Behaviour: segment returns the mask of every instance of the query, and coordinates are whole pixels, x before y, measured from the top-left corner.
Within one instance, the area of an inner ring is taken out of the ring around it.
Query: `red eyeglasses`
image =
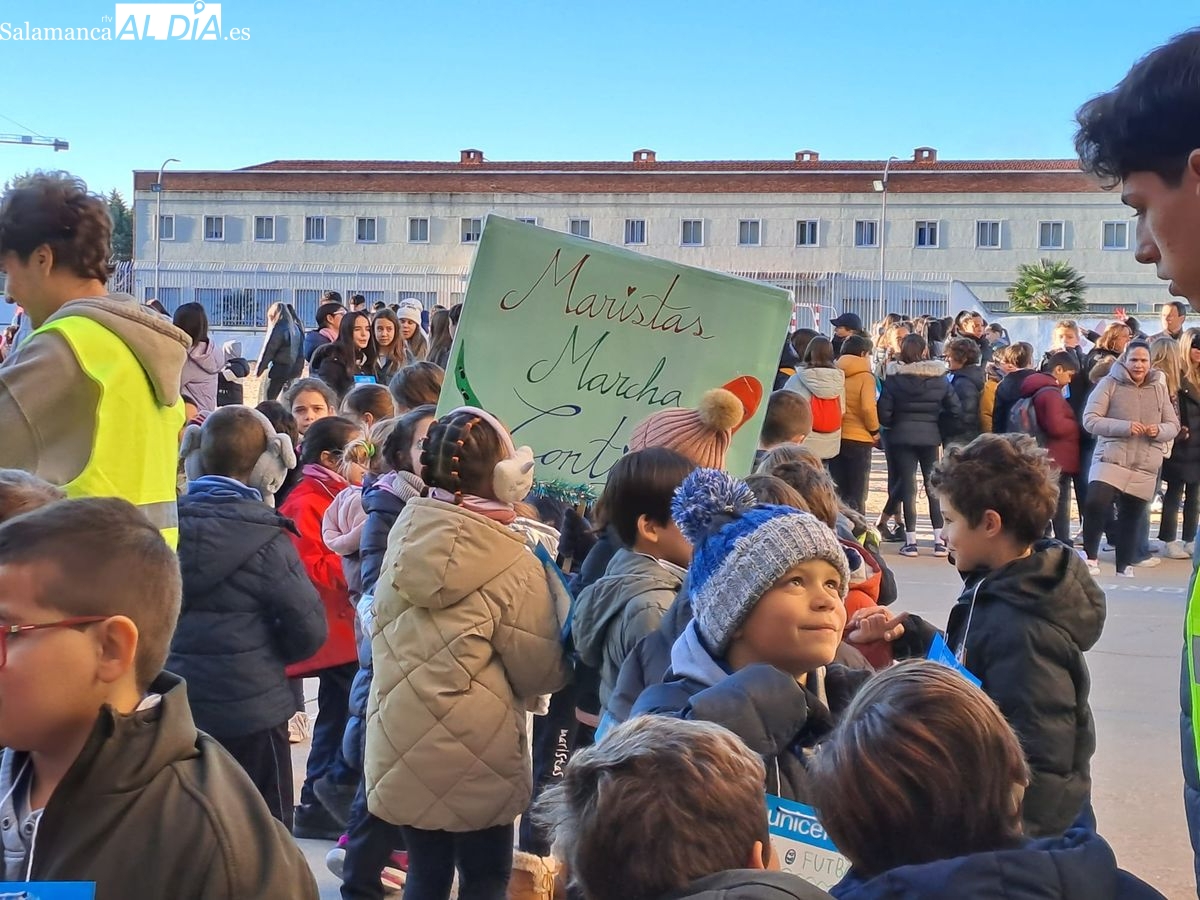
[[[80,616],[47,623],[42,623],[15,625],[0,625],[0,669],[6,667],[8,643],[12,636],[40,630],[60,628],[75,628],[108,620],[109,616]]]

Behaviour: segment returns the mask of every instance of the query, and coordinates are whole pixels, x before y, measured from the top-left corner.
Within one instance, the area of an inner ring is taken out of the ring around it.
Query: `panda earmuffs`
[[[281,488],[288,473],[297,463],[293,446],[289,436],[277,432],[265,415],[251,407],[244,407],[261,425],[267,438],[267,446],[256,463],[249,479],[247,485],[259,491],[268,506],[274,506],[274,494]],[[186,428],[181,443],[180,456],[184,461],[185,476],[191,481],[210,473],[203,472],[200,450],[203,425],[192,424]]]
[[[489,413],[477,407],[463,406],[452,410],[450,414],[467,413],[478,417],[488,424],[497,434],[506,453],[507,457],[498,462],[493,471],[492,488],[495,498],[501,502],[511,504],[521,501],[528,495],[533,486],[534,476],[534,457],[532,449],[527,446],[515,447],[508,431],[498,419]]]

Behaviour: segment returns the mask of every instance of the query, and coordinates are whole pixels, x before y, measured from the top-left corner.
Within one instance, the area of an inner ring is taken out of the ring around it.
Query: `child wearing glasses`
[[[281,824],[274,820],[243,770],[214,740],[196,729],[181,678],[162,670],[180,606],[181,584],[178,560],[157,529],[127,502],[113,497],[58,501],[0,524],[0,746],[0,834],[5,882],[83,881],[95,883],[95,900],[135,897],[318,898],[317,887],[301,853]]]

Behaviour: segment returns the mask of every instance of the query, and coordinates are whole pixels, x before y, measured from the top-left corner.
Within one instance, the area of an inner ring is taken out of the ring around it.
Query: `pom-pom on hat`
[[[715,655],[723,655],[732,637],[764,593],[791,568],[809,560],[820,559],[829,562],[840,574],[839,592],[843,600],[847,594],[850,575],[846,555],[833,532],[813,515],[786,506],[756,505],[754,494],[744,482],[716,469],[704,468],[693,471],[676,491],[672,503],[672,518],[694,547],[688,582],[693,609],[701,634]]]
[[[716,388],[705,393],[696,408],[671,408],[654,413],[640,423],[634,430],[629,447],[632,452],[654,447],[664,447],[680,453],[702,467],[724,469],[726,456],[734,431],[744,422],[745,408],[742,401],[732,392],[723,388]]]

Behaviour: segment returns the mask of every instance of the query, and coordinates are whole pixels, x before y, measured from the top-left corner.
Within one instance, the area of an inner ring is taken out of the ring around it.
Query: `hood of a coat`
[[[629,602],[636,596],[653,591],[669,591],[677,594],[682,582],[680,578],[650,557],[622,547],[612,558],[603,576],[582,592],[572,615],[572,630],[577,636],[579,643],[589,646],[598,646],[611,621],[620,616]]]
[[[1118,360],[1109,369],[1108,376],[1121,384],[1133,387],[1146,387],[1165,382],[1165,375],[1156,369],[1151,369],[1144,380],[1140,385],[1136,384],[1124,362]]]
[[[1038,391],[1044,388],[1059,388],[1057,381],[1050,375],[1040,372],[1035,372],[1024,379],[1021,385],[1020,392],[1021,397],[1029,397],[1034,395]]]
[[[454,605],[475,592],[519,561],[523,554],[530,553],[522,535],[481,515],[451,504],[427,498],[417,498],[408,502],[393,528],[391,543],[397,544],[391,575],[395,587],[410,605],[432,609],[443,609]]]
[[[885,370],[888,377],[895,375],[910,375],[923,378],[929,378],[944,377],[948,371],[945,363],[939,360],[922,360],[912,363],[890,362]]]
[[[217,374],[224,365],[224,356],[222,350],[210,340],[197,344],[193,344],[188,351],[188,358],[195,365],[208,374]]]
[[[50,322],[71,316],[80,316],[91,319],[115,333],[130,348],[148,377],[160,406],[173,407],[180,397],[182,368],[192,342],[187,334],[159,315],[140,306],[131,295],[118,293],[102,297],[81,299],[69,302],[46,320]]]
[[[853,870],[832,891],[837,900],[896,900],[919,896],[925,900],[953,900],[989,897],[1010,900],[1115,900],[1124,896],[1121,881],[1129,878],[1118,870],[1115,857],[1109,845],[1091,830],[1076,827],[1060,837],[1034,841],[1020,848],[982,853],[898,868],[871,879],[859,878]]]
[[[830,895],[796,876],[785,872],[758,870],[728,870],[694,881],[685,888],[667,895],[659,900],[824,900],[828,900]]]
[[[831,399],[839,397],[844,390],[845,374],[840,368],[798,368],[794,377],[799,380],[810,393],[819,398]]]
[[[188,494],[178,498],[180,563],[184,579],[189,588],[203,593],[218,587],[284,531],[297,534],[293,522],[261,502],[230,495]]]
[[[873,379],[874,377],[869,357],[855,356],[841,356],[836,362],[837,367],[844,373],[846,379],[865,374]]]
[[[985,380],[985,374],[983,368],[977,364],[966,365],[951,373],[953,380],[962,379],[967,380],[974,384],[977,389],[982,390]]]
[[[1074,550],[1054,540],[1037,541],[1029,556],[1015,560],[990,573],[970,573],[965,578],[966,588],[959,602],[968,602],[977,585],[979,592],[977,602],[989,601],[1006,604],[1031,615],[1039,617],[1065,630],[1083,651],[1091,650],[1101,635],[1106,615],[1105,594],[1088,572],[1086,565]]]
[[[368,514],[375,512],[398,516],[406,502],[420,496],[425,486],[422,480],[416,475],[406,472],[391,472],[379,477],[369,475],[364,479],[361,500],[364,511]]]

